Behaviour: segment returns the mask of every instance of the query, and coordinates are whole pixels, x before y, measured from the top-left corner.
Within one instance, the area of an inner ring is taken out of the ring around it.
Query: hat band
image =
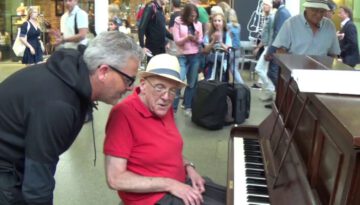
[[[170,75],[175,77],[179,79],[180,79],[180,74],[176,71],[166,68],[156,68],[158,69],[153,69],[150,71],[149,72],[156,74],[160,74],[158,75],[165,74]]]

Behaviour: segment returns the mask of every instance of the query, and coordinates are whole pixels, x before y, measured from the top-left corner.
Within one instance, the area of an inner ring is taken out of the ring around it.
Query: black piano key
[[[263,171],[264,167],[264,166],[259,164],[255,164],[245,163],[245,168],[250,169],[262,169]]]
[[[254,142],[250,141],[251,142],[245,141],[244,140],[244,145],[257,145],[255,146],[260,145],[258,142]]]
[[[247,178],[246,181],[247,184],[254,184],[263,185],[267,185],[266,180],[258,179]]]
[[[262,157],[261,152],[252,151],[248,151],[248,150],[244,152],[246,156],[255,156]]]
[[[245,156],[245,162],[259,163],[262,164],[263,162],[262,158],[258,157]]]
[[[267,195],[267,196],[269,195],[268,190],[266,187],[257,186],[253,186],[249,185],[247,187],[247,193],[252,194]]]
[[[246,176],[248,177],[252,177],[265,178],[265,174],[264,171],[250,170],[246,170],[245,173],[246,171]]]
[[[252,196],[251,196],[246,197],[248,198],[248,202],[259,203],[270,203],[269,197]]]
[[[251,142],[249,143],[254,142],[259,142],[259,140],[258,139],[254,139],[244,138],[243,141],[246,142]]]
[[[260,151],[260,147],[251,147],[247,146],[249,147],[244,147],[244,150],[247,151]]]

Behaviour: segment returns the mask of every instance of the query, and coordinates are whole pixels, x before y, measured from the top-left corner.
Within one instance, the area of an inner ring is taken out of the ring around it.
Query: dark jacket
[[[156,1],[152,1],[146,5],[145,9],[140,22],[138,33],[140,47],[145,47],[151,50],[154,55],[162,53],[165,53],[166,37],[172,40],[172,35],[167,31],[166,26],[166,21],[164,15],[163,9]],[[144,36],[146,36],[146,41],[144,44]]]
[[[340,41],[341,54],[340,55],[344,63],[349,65],[353,67],[358,63],[360,62],[359,52],[357,35],[357,31],[356,27],[352,21],[348,21],[342,28],[340,32],[345,34],[343,39],[341,40]]]
[[[0,162],[3,161],[14,164],[22,179],[21,183],[22,187],[22,194],[26,202],[33,204],[43,203],[46,204],[51,204],[53,191],[55,186],[54,175],[60,154],[67,150],[74,141],[80,130],[83,124],[86,113],[91,106],[91,88],[88,68],[84,62],[81,54],[76,50],[64,49],[54,53],[46,63],[40,64],[25,68],[15,73],[9,77],[0,84]]]

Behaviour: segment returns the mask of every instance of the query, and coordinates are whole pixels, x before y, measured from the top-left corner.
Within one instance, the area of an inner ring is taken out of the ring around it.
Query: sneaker
[[[264,105],[264,107],[268,109],[272,109],[272,103],[271,103]]]
[[[261,89],[262,87],[255,83],[250,87],[256,89]]]
[[[191,117],[192,116],[192,112],[191,108],[187,108],[186,110],[185,108],[185,114],[186,116]]]
[[[260,95],[259,99],[264,102],[268,102],[273,100],[273,94],[268,92],[266,93],[264,93],[261,97]]]

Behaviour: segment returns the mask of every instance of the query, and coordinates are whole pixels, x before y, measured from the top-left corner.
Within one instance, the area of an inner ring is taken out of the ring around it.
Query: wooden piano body
[[[227,204],[243,204],[234,201],[234,195],[239,194],[233,192],[235,186],[234,182],[233,159],[233,137],[259,138],[264,162],[271,203],[277,205],[308,205],[312,204],[335,205],[353,205],[360,204],[360,96],[302,93],[298,91],[296,82],[291,80],[291,70],[296,69],[353,69],[328,57],[318,57],[282,54],[275,57],[281,68],[277,88],[277,94],[272,113],[258,126],[234,126],[231,132],[229,145],[228,188]],[[287,145],[290,145],[282,167],[281,159],[286,151]],[[277,183],[273,186],[277,174],[278,176]],[[360,86],[358,82],[354,82],[354,86]],[[341,79],[333,83],[341,83]]]

